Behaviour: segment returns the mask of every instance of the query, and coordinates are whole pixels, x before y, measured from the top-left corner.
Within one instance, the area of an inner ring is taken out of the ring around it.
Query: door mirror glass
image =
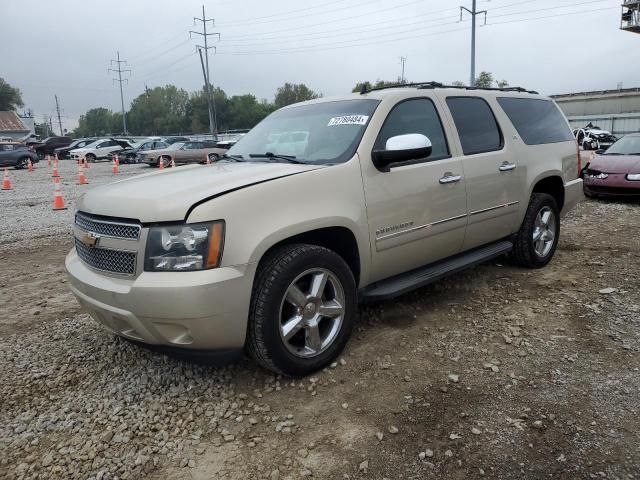
[[[382,171],[389,171],[390,164],[429,157],[432,152],[432,144],[429,138],[423,134],[411,133],[391,137],[386,141],[384,150],[374,150],[372,154],[373,164]]]

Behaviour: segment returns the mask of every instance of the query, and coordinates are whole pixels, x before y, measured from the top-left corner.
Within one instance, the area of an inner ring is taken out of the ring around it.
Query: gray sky
[[[471,0],[204,0],[208,16],[216,19],[215,31],[221,33],[221,41],[215,41],[217,55],[211,57],[212,81],[231,95],[247,93],[272,100],[276,88],[286,82],[303,82],[326,96],[348,92],[358,80],[395,79],[400,75],[400,56],[407,56],[405,77],[412,81],[469,81],[470,21],[459,22],[459,4],[471,5]],[[98,1],[76,0],[0,0],[2,57],[0,75],[22,91],[25,104],[35,112],[38,121],[55,111],[54,93],[60,97],[64,128],[75,128],[79,116],[90,108],[102,106],[120,110],[119,90],[107,70],[118,49],[132,71],[125,92],[125,106],[147,87],[171,83],[192,92],[203,85],[201,68],[195,49],[197,39],[189,40],[188,31],[194,28],[192,17],[201,14],[202,0],[116,0]],[[477,29],[477,71],[491,71],[498,78],[548,94],[614,88],[622,81],[625,87],[640,87],[640,35],[620,31],[620,0],[478,0],[478,8],[488,10],[487,25]]]

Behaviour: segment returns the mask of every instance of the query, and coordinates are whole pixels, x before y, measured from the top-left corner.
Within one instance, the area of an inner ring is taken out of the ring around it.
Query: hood
[[[196,165],[158,171],[94,188],[85,194],[78,202],[78,210],[92,214],[132,219],[145,223],[176,221],[184,220],[189,209],[195,204],[205,199],[250,185],[291,175],[326,167],[322,165],[303,165],[279,163],[235,163],[222,162],[211,165]]]
[[[607,173],[617,174],[640,173],[640,155],[596,155],[589,165],[589,168],[595,170]]]

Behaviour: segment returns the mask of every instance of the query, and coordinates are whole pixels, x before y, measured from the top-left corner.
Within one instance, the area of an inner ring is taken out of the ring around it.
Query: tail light
[[[582,162],[581,158],[580,149],[578,144],[576,141],[577,161],[577,178],[581,178],[582,176]]]

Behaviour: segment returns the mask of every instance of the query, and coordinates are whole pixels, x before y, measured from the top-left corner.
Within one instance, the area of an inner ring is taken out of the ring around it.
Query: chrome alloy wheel
[[[328,270],[320,268],[313,268],[302,273],[290,284],[281,303],[279,321],[281,337],[287,350],[296,356],[304,358],[313,357],[323,352],[335,341],[342,326],[345,310],[345,296],[343,287],[337,277]]]
[[[557,231],[557,223],[555,214],[551,208],[545,206],[537,213],[533,234],[533,243],[535,252],[539,257],[543,258],[547,256],[553,247]]]

